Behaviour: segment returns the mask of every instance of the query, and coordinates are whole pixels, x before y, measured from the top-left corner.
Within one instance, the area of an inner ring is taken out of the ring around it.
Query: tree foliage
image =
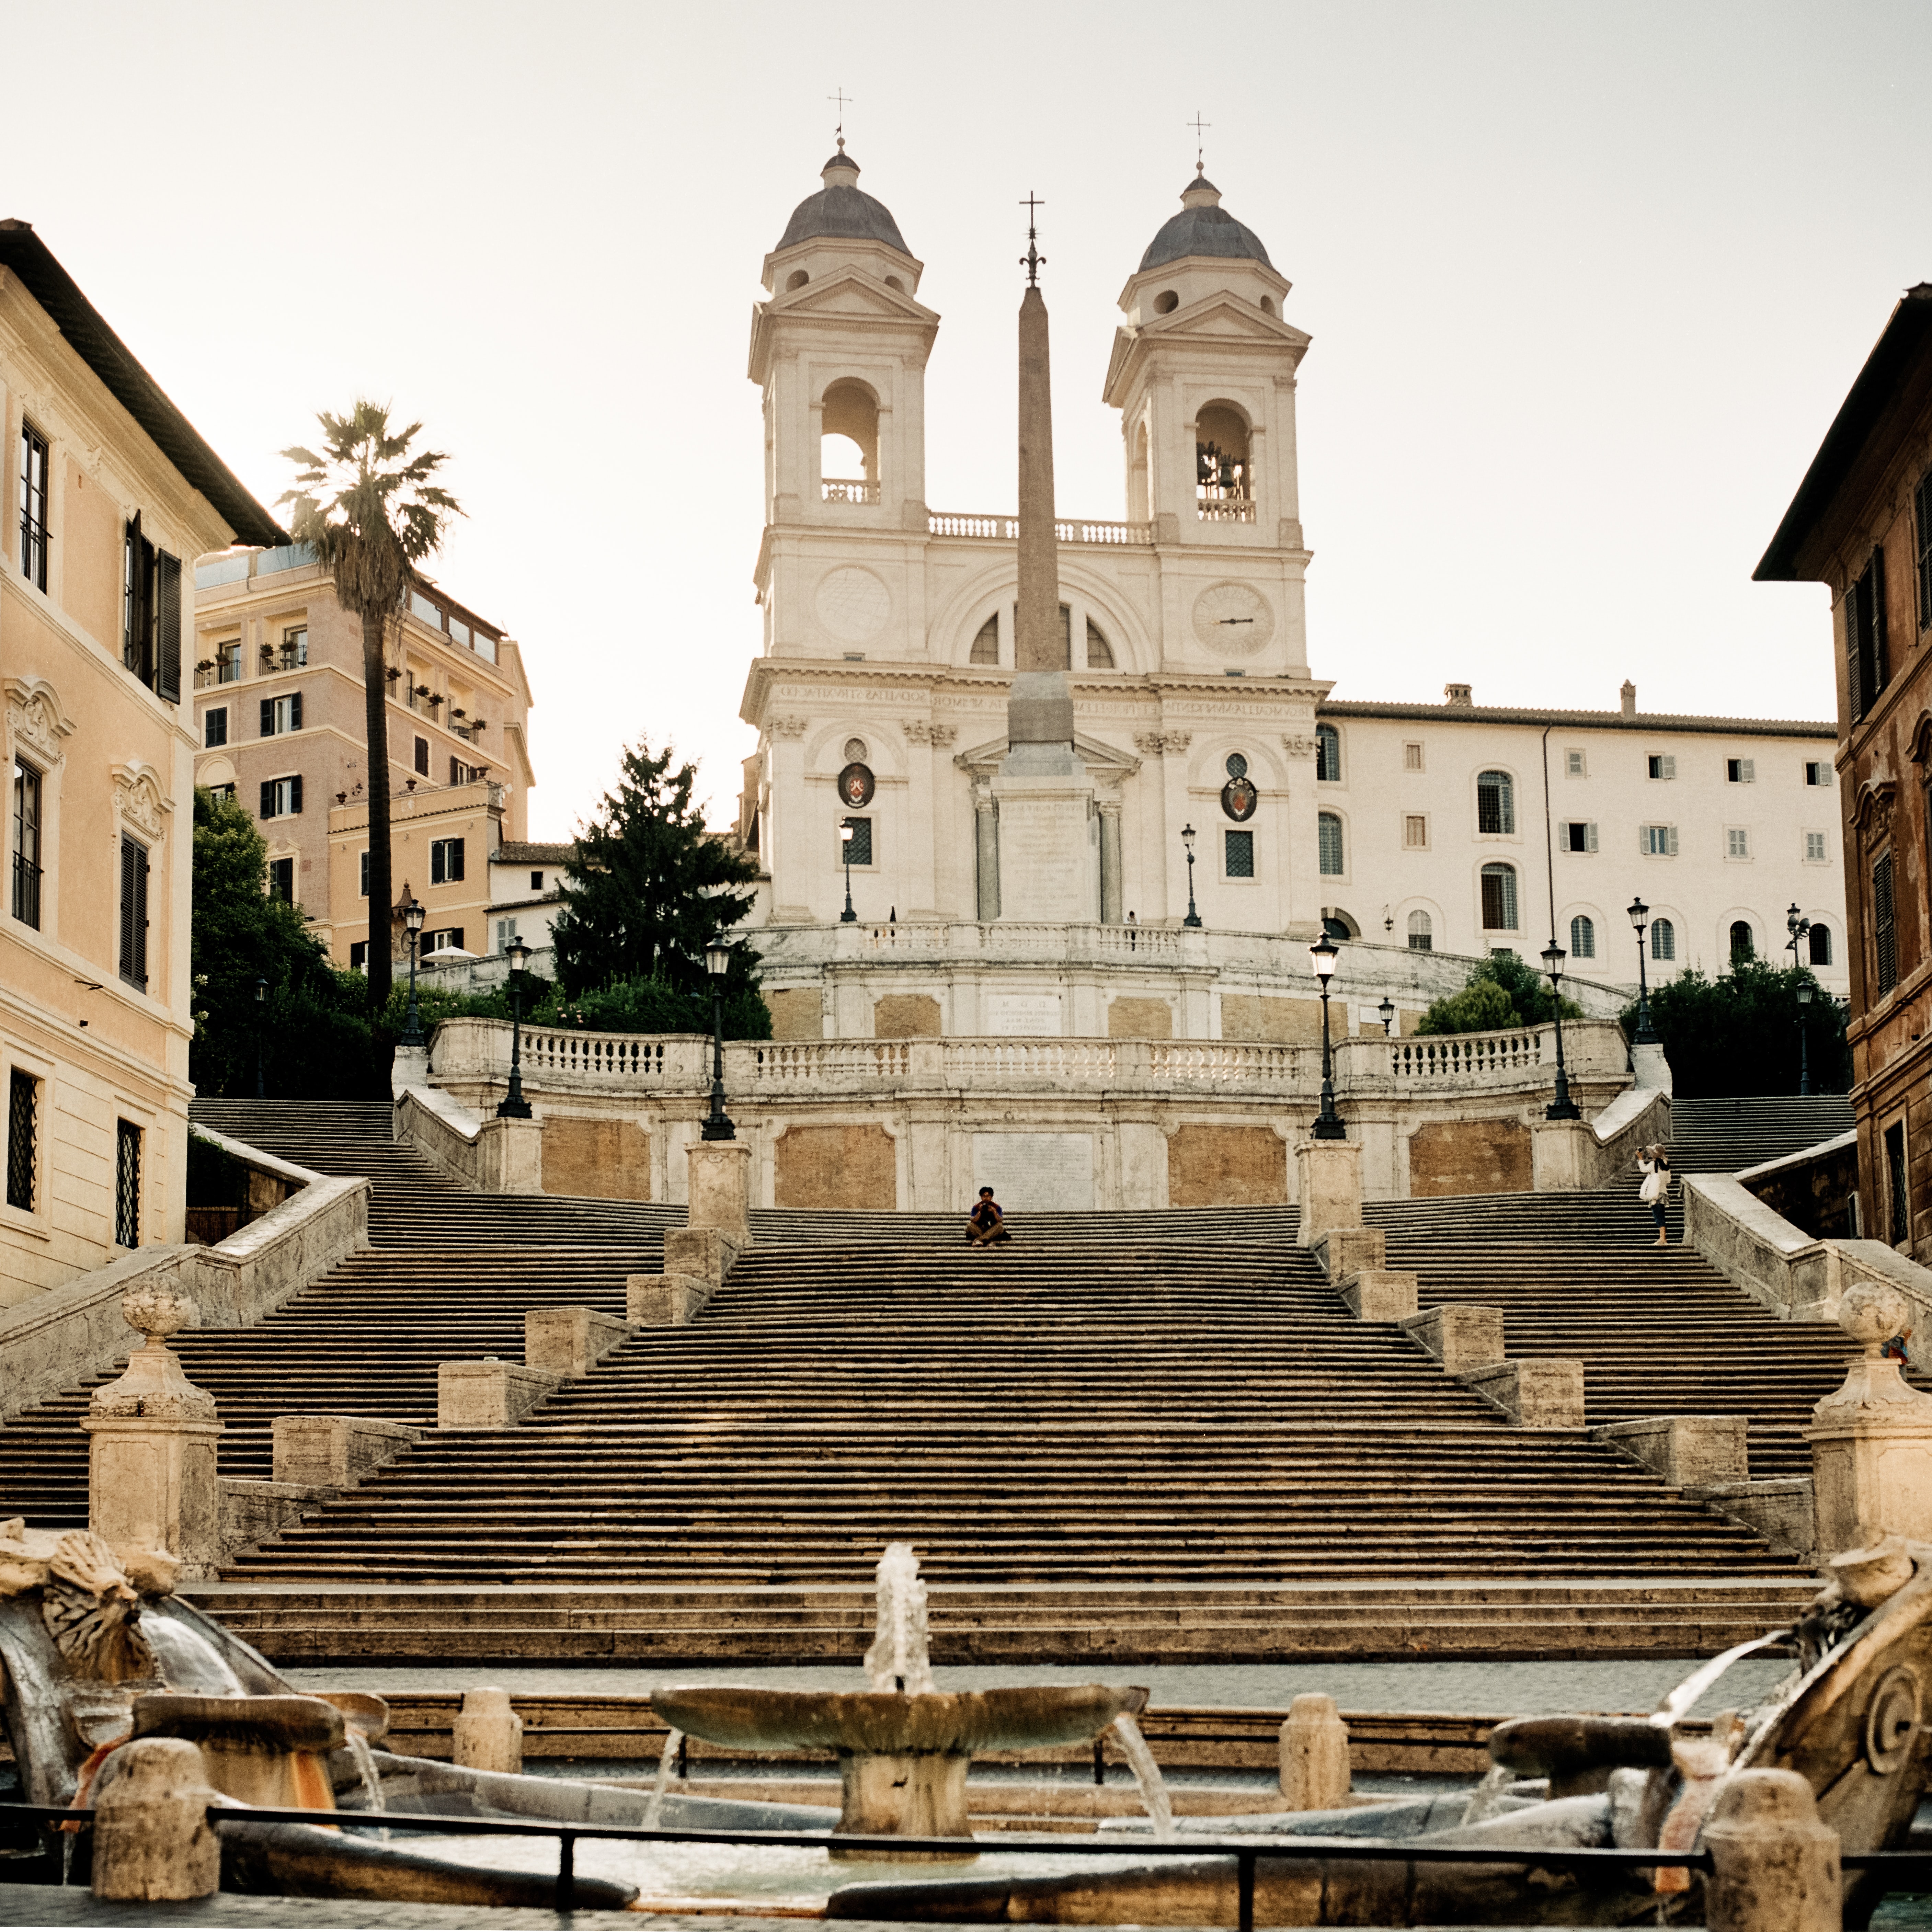
[[[552,928],[562,1004],[580,1011],[676,1018],[694,1000],[702,1012],[701,1025],[626,1026],[634,1030],[709,1030],[711,1006],[704,952],[712,934],[739,924],[752,908],[752,894],[731,889],[748,886],[757,877],[755,863],[708,832],[692,801],[697,771],[689,762],[676,765],[671,746],[656,753],[644,740],[623,754],[618,783],[578,836],[578,862],[562,883],[563,906]],[[725,990],[734,1037],[769,1037],[770,1018],[756,990],[758,955],[742,943],[734,946]]]
[[[1648,994],[1651,1018],[1670,1065],[1674,1093],[1685,1098],[1797,1094],[1799,1089],[1799,1027],[1803,1026],[1812,1091],[1843,1092],[1849,1089],[1851,1070],[1844,1010],[1818,986],[1808,968],[1776,968],[1761,960],[1748,958],[1714,978],[1689,968]],[[1634,1036],[1637,1026],[1634,1000],[1622,1015],[1625,1033]],[[1797,989],[1807,983],[1813,988],[1809,1006],[1800,1004]]]
[[[1463,988],[1432,1003],[1413,1030],[1418,1034],[1460,1034],[1546,1024],[1553,1016],[1556,1001],[1546,976],[1513,951],[1496,951],[1472,970]],[[1565,998],[1562,1006],[1565,1019],[1582,1018],[1582,1008]]]
[[[442,452],[411,452],[422,424],[393,430],[386,407],[359,398],[346,417],[320,412],[322,450],[293,446],[282,454],[299,466],[296,487],[278,500],[292,507],[291,533],[297,542],[311,546],[331,572],[339,603],[362,627],[370,838],[368,991],[371,1010],[381,1011],[392,990],[391,944],[383,910],[393,903],[385,642],[391,618],[401,613],[422,562],[436,550],[450,518],[463,513],[455,498],[431,478],[448,459]]]

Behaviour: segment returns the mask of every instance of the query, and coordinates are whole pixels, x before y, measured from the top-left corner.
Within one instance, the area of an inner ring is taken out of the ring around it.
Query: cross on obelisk
[[[844,96],[842,87],[835,92],[835,94],[825,98],[835,102],[838,110],[838,119],[835,131],[839,149],[842,152],[844,145],[843,134],[843,109],[847,105],[856,104],[854,98]]]
[[[1204,128],[1213,124],[1206,123],[1198,110],[1193,122],[1187,124],[1194,128],[1197,135],[1197,173],[1204,173]]]
[[[1020,203],[1029,209],[1028,250],[1019,260],[1028,270],[1028,286],[1037,286],[1037,271],[1047,259],[1036,250],[1036,212],[1038,206],[1046,205],[1030,190],[1029,196]]]

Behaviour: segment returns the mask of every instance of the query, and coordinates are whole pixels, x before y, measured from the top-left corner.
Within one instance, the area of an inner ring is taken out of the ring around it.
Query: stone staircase
[[[1670,1156],[1678,1174],[1730,1173],[1802,1150],[1851,1130],[1856,1123],[1848,1095],[1678,1100],[1672,1105]]]

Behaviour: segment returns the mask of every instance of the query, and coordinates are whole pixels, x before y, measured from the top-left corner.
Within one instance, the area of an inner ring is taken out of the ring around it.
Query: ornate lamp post
[[[1554,1099],[1545,1110],[1545,1118],[1550,1120],[1578,1120],[1582,1118],[1580,1110],[1570,1098],[1564,1054],[1560,979],[1567,956],[1553,939],[1540,955],[1552,988],[1556,1060],[1556,1070]]]
[[[1390,1036],[1393,1020],[1395,1016],[1396,1009],[1391,999],[1385,994],[1377,1009],[1384,1030],[1385,1039]]]
[[[1185,850],[1188,869],[1188,908],[1183,925],[1188,928],[1200,928],[1203,923],[1196,909],[1193,882],[1196,831],[1190,824],[1184,826],[1180,835]]]
[[[1312,962],[1319,982],[1322,1012],[1322,1078],[1320,1111],[1310,1130],[1313,1138],[1322,1140],[1346,1138],[1346,1126],[1335,1110],[1332,1075],[1332,1054],[1329,1018],[1330,982],[1339,962],[1339,950],[1324,928],[1322,937],[1309,947]]]
[[[404,1026],[398,1042],[405,1048],[419,1048],[424,1044],[417,1003],[416,975],[420,936],[425,921],[426,909],[422,903],[415,900],[406,883],[402,910],[409,950],[410,979],[408,1001]]]
[[[264,976],[258,976],[255,982],[254,995],[257,1006],[255,1098],[265,1099],[263,1048],[266,1018],[266,1000],[268,982]]]
[[[1808,1096],[1808,1008],[1813,997],[1813,983],[1808,978],[1798,982],[1796,992],[1799,1010],[1798,1028],[1800,1050],[1800,1096]]]
[[[706,944],[705,961],[712,995],[714,1025],[714,1053],[710,1115],[701,1125],[700,1136],[704,1142],[735,1140],[735,1125],[724,1112],[722,1030],[722,997],[724,982],[729,968],[732,946],[722,929]]]
[[[1651,1022],[1647,1002],[1647,982],[1644,941],[1649,909],[1640,896],[1627,909],[1636,936],[1640,970],[1640,995],[1636,1028],[1633,1045],[1657,1045],[1658,1038]]]
[[[845,888],[844,904],[840,922],[856,922],[856,916],[852,901],[850,886],[851,849],[854,833],[854,826],[848,821],[841,823],[840,831],[844,872]]]
[[[1795,901],[1787,910],[1788,950],[1792,952],[1793,970],[1800,968],[1799,945],[1811,930],[1811,922],[1802,914]]]
[[[519,937],[512,936],[503,949],[509,970],[509,984],[513,1011],[513,1040],[512,1064],[507,1095],[495,1111],[499,1118],[525,1119],[532,1118],[532,1109],[523,1096],[520,1079],[520,1010],[522,976],[530,956],[530,949]]]

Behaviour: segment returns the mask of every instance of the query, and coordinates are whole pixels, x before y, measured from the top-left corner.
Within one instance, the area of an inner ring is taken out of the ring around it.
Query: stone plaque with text
[[[1094,1136],[1088,1133],[981,1132],[973,1136],[974,1194],[981,1186],[992,1186],[1002,1208],[1011,1214],[1030,1210],[1090,1210],[1094,1206]]]

